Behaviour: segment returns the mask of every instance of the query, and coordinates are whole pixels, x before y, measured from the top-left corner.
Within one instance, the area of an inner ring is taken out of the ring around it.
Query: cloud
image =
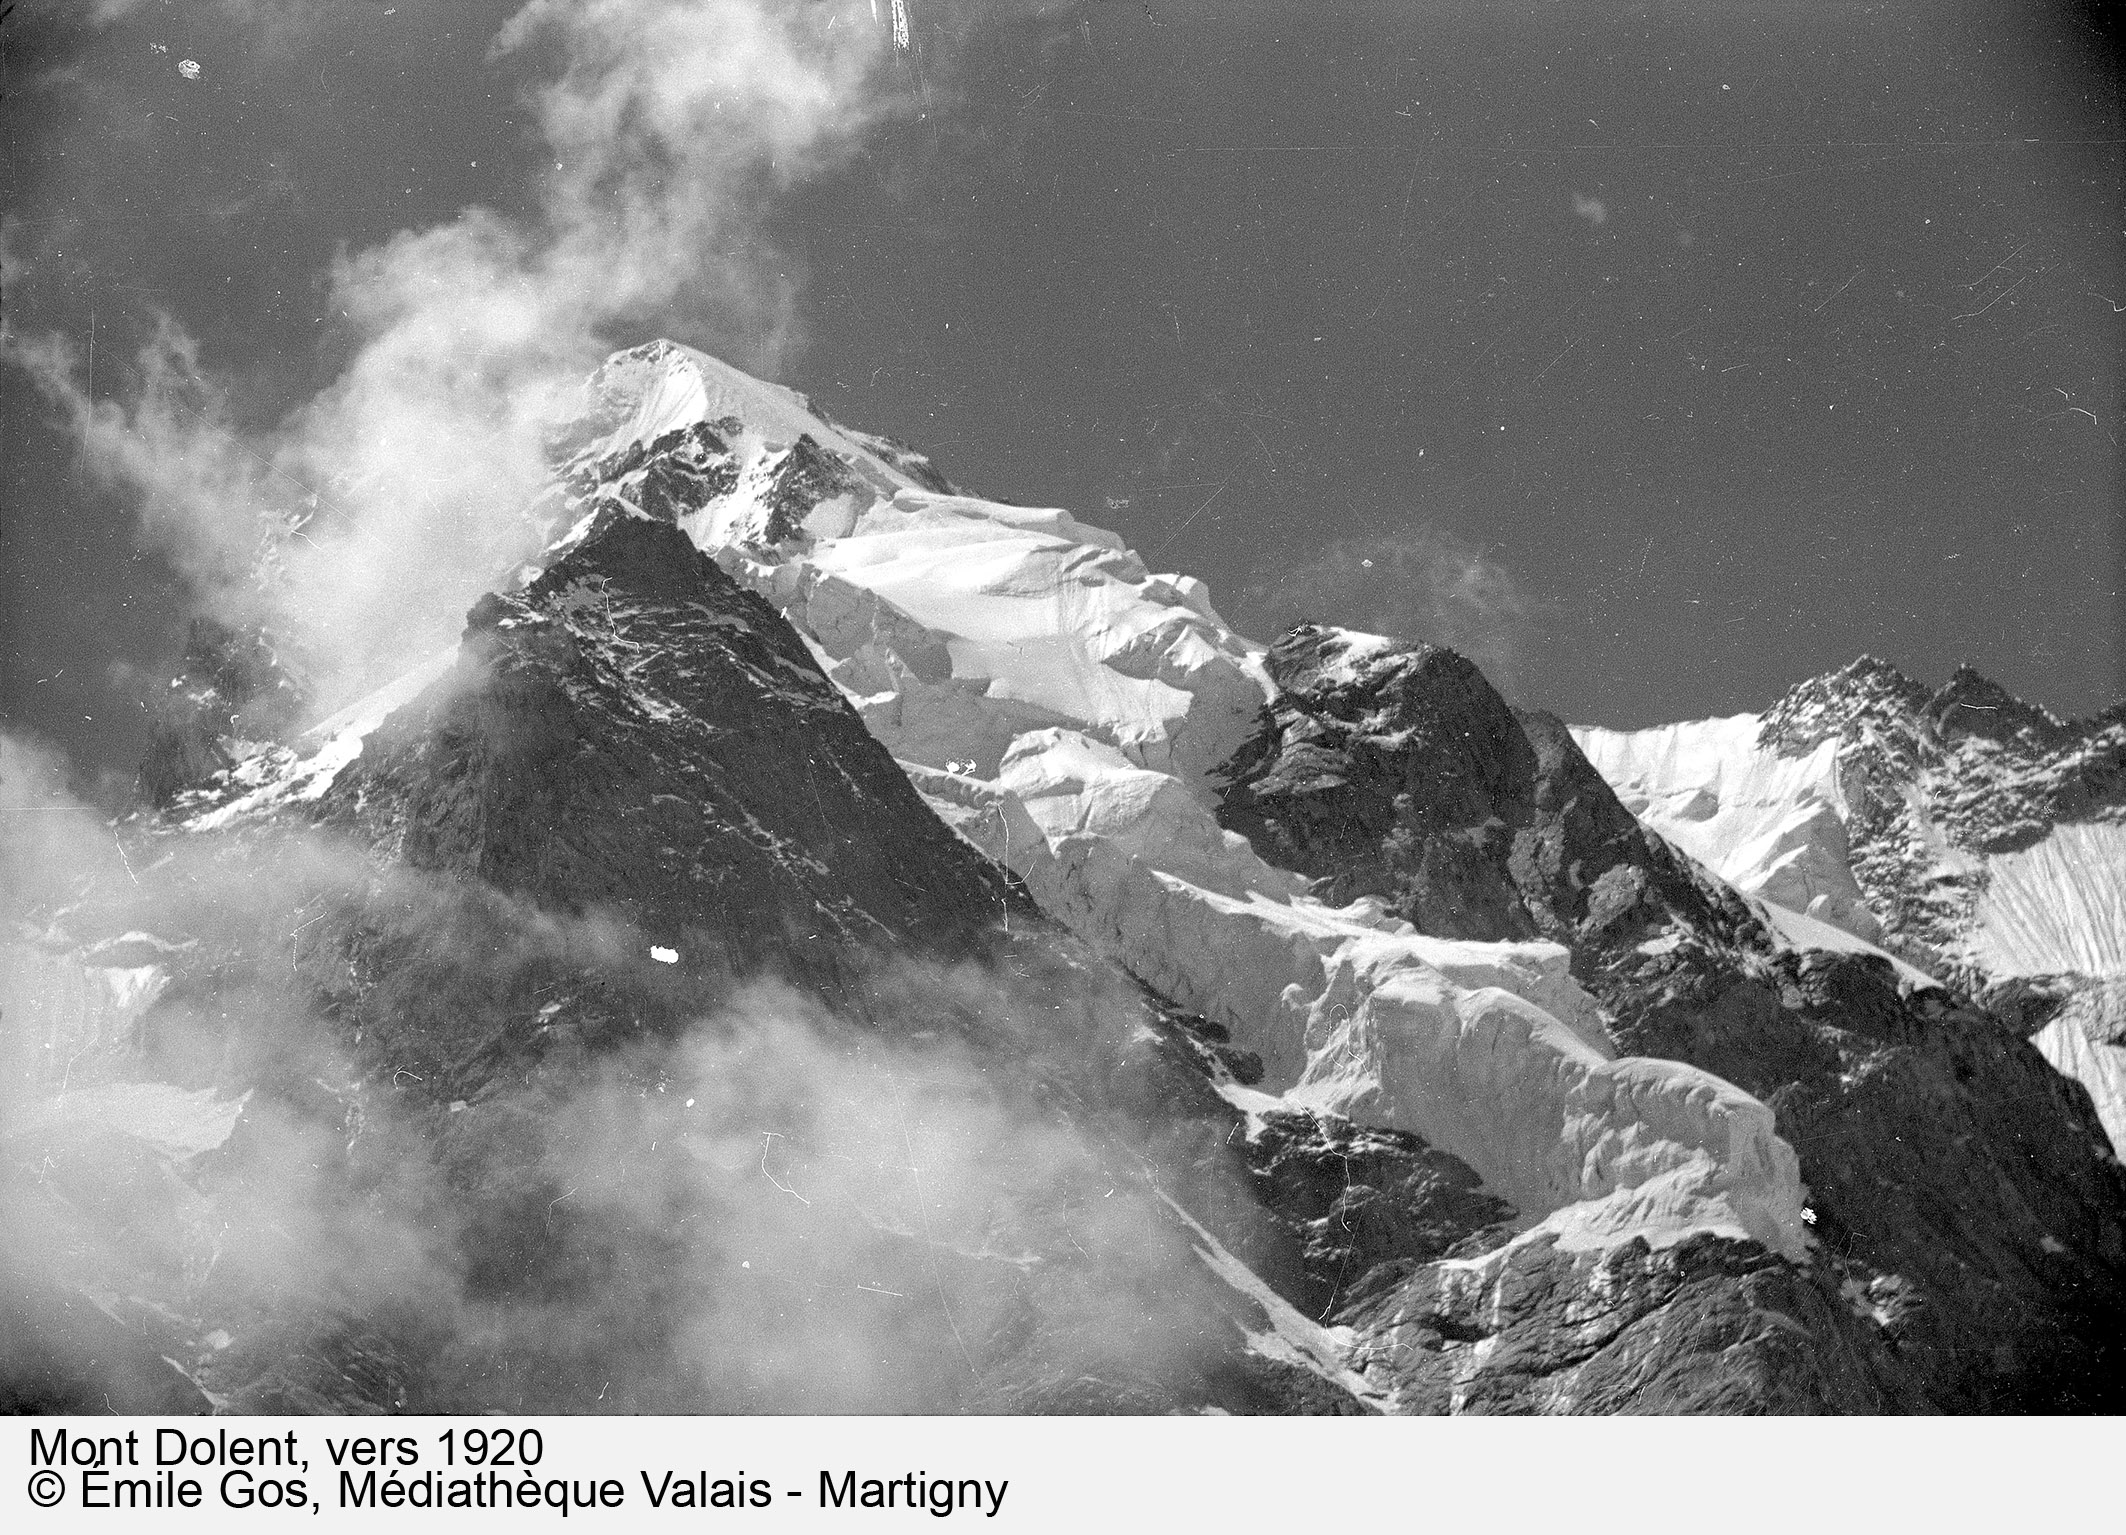
[[[266,615],[265,581],[275,572],[279,548],[303,515],[309,488],[242,440],[229,422],[227,394],[201,366],[197,342],[165,316],[132,360],[137,384],[130,406],[89,397],[82,377],[87,363],[81,349],[68,338],[52,333],[17,342],[9,355],[29,374],[81,446],[86,467],[101,478],[139,490],[142,541],[170,557],[175,567],[214,610],[242,622],[257,622]]]
[[[90,467],[141,496],[144,532],[193,581],[205,610],[240,623],[266,622],[297,642],[325,706],[453,639],[465,605],[536,544],[523,510],[546,476],[540,437],[555,405],[630,327],[677,333],[773,372],[795,343],[794,283],[762,238],[763,219],[780,194],[841,156],[894,102],[874,76],[886,34],[863,26],[831,26],[833,8],[810,0],[530,0],[495,36],[491,58],[535,73],[528,99],[549,154],[536,217],[517,221],[475,205],[441,226],[408,230],[333,263],[325,309],[345,316],[360,337],[351,359],[324,389],[261,430],[237,421],[197,342],[167,315],[132,364],[138,381],[121,402],[90,399],[79,350],[54,337],[32,338],[13,352],[82,443]],[[241,10],[279,19],[286,6]]]
[[[117,844],[98,816],[70,792],[65,759],[30,738],[0,731],[0,893],[0,922],[7,924],[0,937],[19,926],[36,906],[64,904],[84,881],[122,873]]]
[[[1028,1051],[1040,1026],[1030,1014],[1068,998],[1024,998],[990,971],[911,969],[886,980],[898,997],[859,1029],[779,985],[747,986],[665,1051],[611,1063],[545,1123],[544,1186],[571,1191],[556,1225],[582,1256],[618,1250],[658,1255],[625,1267],[557,1340],[551,1313],[515,1297],[493,1303],[476,1328],[494,1346],[545,1354],[584,1398],[606,1383],[637,1407],[755,1411],[927,1411],[1028,1407],[1027,1389],[1088,1380],[1174,1380],[1202,1335],[1185,1312],[1203,1277],[1127,1155],[1030,1100],[995,1048],[971,1042],[960,1028],[971,1010]]]
[[[39,1235],[0,1254],[7,1301],[0,1329],[0,1399],[19,1411],[189,1411],[207,1404],[185,1381],[251,1319],[317,1327],[307,1342],[326,1348],[347,1316],[379,1308],[447,1317],[455,1286],[454,1234],[428,1145],[403,1129],[389,1095],[365,1102],[344,1048],[320,1022],[288,935],[306,904],[355,898],[376,875],[351,848],[299,837],[256,863],[199,838],[149,852],[67,794],[56,757],[0,734],[0,1227]],[[350,1175],[350,1131],[376,1137]]]
[[[1103,1069],[1144,1084],[1142,1006],[1126,980],[1027,940],[1007,966],[886,961],[841,1012],[769,979],[741,984],[643,962],[648,940],[613,917],[537,911],[499,892],[383,863],[315,828],[164,840],[129,863],[108,823],[68,798],[55,757],[0,736],[0,1221],[41,1238],[0,1256],[10,1315],[0,1331],[0,1402],[50,1381],[39,1410],[175,1408],[187,1388],[163,1357],[237,1410],[474,1409],[665,1411],[1001,1411],[1097,1401],[1158,1407],[1188,1399],[1211,1352],[1236,1342],[1205,1299],[1215,1288],[1162,1208],[1131,1130],[1100,1084]],[[1198,1205],[1244,1206],[1247,1190],[1198,1155],[1175,1190]]]
[[[1572,196],[1572,210],[1576,216],[1586,219],[1589,223],[1598,227],[1605,223],[1608,215],[1605,204],[1601,200],[1575,192]]]
[[[1442,528],[1422,526],[1386,537],[1345,539],[1329,544],[1312,560],[1249,586],[1242,602],[1257,621],[1280,629],[1302,622],[1317,622],[1447,646],[1471,658],[1501,689],[1511,690],[1534,609],[1509,570]]]

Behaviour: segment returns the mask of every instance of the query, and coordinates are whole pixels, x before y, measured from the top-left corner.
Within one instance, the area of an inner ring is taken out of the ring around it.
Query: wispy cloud
[[[631,327],[683,334],[770,369],[795,341],[794,284],[762,239],[762,219],[781,193],[841,155],[894,101],[874,67],[891,43],[879,28],[835,24],[833,7],[807,0],[531,0],[495,36],[490,58],[535,76],[528,98],[549,154],[536,217],[512,220],[482,206],[339,258],[329,274],[326,311],[347,317],[361,341],[330,385],[262,431],[236,422],[195,340],[171,317],[133,360],[139,382],[121,401],[91,400],[81,347],[34,337],[14,352],[80,439],[92,468],[140,495],[145,532],[198,587],[202,605],[219,616],[272,623],[304,645],[326,700],[452,635],[465,602],[497,579],[532,536],[520,512],[545,476],[540,436],[556,400]],[[288,7],[248,6],[238,12],[277,26]],[[258,580],[260,539],[272,547],[264,585]]]
[[[57,758],[0,733],[0,1221],[41,1238],[0,1253],[0,1277],[28,1306],[30,1336],[0,1336],[0,1386],[48,1372],[63,1389],[53,1405],[144,1404],[126,1360],[161,1378],[164,1354],[242,1411],[280,1401],[440,1410],[990,1411],[1076,1405],[1100,1381],[1122,1401],[1166,1406],[1229,1341],[1205,1307],[1212,1285],[1160,1205],[1143,1158],[1155,1141],[1098,1084],[1148,1075],[1142,1003],[1128,981],[1031,941],[1006,965],[886,962],[865,981],[860,1025],[785,985],[645,966],[649,939],[613,913],[562,914],[368,853],[313,827],[170,839],[129,861],[109,823],[67,795]],[[1165,1186],[1211,1209],[1245,1209],[1226,1164],[1194,1154]],[[124,1296],[104,1328],[83,1294]]]
[[[1257,581],[1245,593],[1242,609],[1258,627],[1285,627],[1309,620],[1447,646],[1471,658],[1500,688],[1512,690],[1533,613],[1532,605],[1506,567],[1445,529],[1424,525],[1388,536],[1336,540],[1304,564]]]

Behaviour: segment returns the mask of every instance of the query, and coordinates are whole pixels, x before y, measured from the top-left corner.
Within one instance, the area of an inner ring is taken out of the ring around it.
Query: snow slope
[[[2015,700],[1967,669],[1936,693],[1867,658],[1795,688],[1771,711],[1627,732],[1575,726],[1574,740],[1642,822],[1759,899],[1787,939],[1805,947],[1883,945],[1972,991],[2016,977],[2062,977],[2075,999],[2032,1040],[2057,1068],[2086,1085],[2115,1144],[2126,1145],[2126,1040],[2108,1022],[2126,966],[2126,807],[2101,786],[2115,779],[2121,726],[2109,716],[2072,725]],[[1806,917],[1841,931],[1810,930]]]
[[[690,520],[689,530],[736,575],[768,596],[820,642],[828,672],[849,693],[876,734],[900,757],[935,767],[970,760],[983,776],[993,775],[1013,742],[1028,731],[1061,726],[1113,746],[1134,766],[1175,775],[1192,790],[1239,742],[1268,691],[1258,647],[1227,631],[1202,596],[1200,584],[1152,573],[1111,534],[1079,524],[1068,515],[903,489],[857,514],[845,536],[820,540],[800,559],[779,559],[713,542],[714,512]],[[843,612],[863,594],[879,599],[871,626],[847,623]],[[876,633],[881,620],[901,632]]]
[[[2066,824],[2055,827],[2044,839],[2026,849],[1987,858],[1985,882],[1975,910],[1970,952],[1980,967],[1991,977],[2069,973],[2126,977],[2126,824]]]
[[[1867,908],[1849,867],[1844,804],[1836,776],[1837,743],[1829,740],[1805,756],[1787,758],[1758,744],[1762,716],[1748,714],[1628,732],[1582,727],[1571,730],[1576,743],[1634,816],[1744,893],[1830,924],[1872,944],[1881,937],[1881,926]]]

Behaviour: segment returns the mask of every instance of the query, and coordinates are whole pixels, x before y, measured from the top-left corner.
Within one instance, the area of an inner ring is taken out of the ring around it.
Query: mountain
[[[1968,666],[1934,691],[1867,657],[1794,688],[1763,713],[1628,732],[1578,729],[1574,737],[1638,817],[1741,889],[1763,898],[1781,923],[1796,911],[1882,949],[1990,1006],[2093,1095],[2113,1144],[2126,1144],[2126,704],[2089,719],[2068,721],[2019,700]]]
[[[606,1410],[1357,1411],[1371,1394],[1311,1325],[1227,1257],[1217,1238],[1165,1202],[1202,1182],[1188,1164],[1152,1181],[1150,1118],[1167,1138],[1206,1118],[1188,1036],[1065,934],[932,814],[785,622],[667,523],[628,515],[589,531],[524,587],[477,604],[450,667],[380,718],[328,781],[300,762],[263,792],[229,772],[192,800],[133,882],[54,915],[67,934],[109,929],[152,960],[121,994],[112,967],[45,960],[39,1022],[70,1063],[47,1104],[39,1174],[9,1187],[10,1219],[56,1236],[38,1266],[13,1259],[12,1405],[84,1409],[85,1375],[137,1410]],[[101,1323],[71,1344],[70,1308]],[[183,945],[145,935],[145,924],[183,929]]]
[[[2116,1170],[2087,1103],[1994,1017],[1882,955],[1801,942],[1634,820],[1557,719],[1512,711],[1469,662],[1449,651],[1301,628],[1270,651],[1270,672],[1279,689],[1254,740],[1232,762],[1220,817],[1265,855],[1342,892],[1365,888],[1418,927],[1478,941],[1544,936],[1570,949],[1574,976],[1598,1002],[1610,1041],[1631,1055],[1689,1061],[1754,1095],[1773,1110],[1778,1138],[1798,1151],[1817,1250],[1804,1270],[1826,1304],[1865,1296],[1913,1387],[1934,1404],[1997,1407],[2032,1400],[2028,1366],[2055,1383],[2089,1371],[2088,1343],[2115,1316]],[[2084,1399],[2100,1398],[2101,1383],[2084,1379]]]
[[[158,809],[119,828],[126,869],[33,913],[9,968],[18,1118],[9,1214],[62,1234],[40,1260],[10,1259],[13,1331],[1,1368],[19,1406],[61,1406],[116,1384],[130,1402],[256,1410],[1717,1411],[2090,1410],[2125,1396],[2126,1180],[2086,1093],[2025,1039],[2025,1015],[1861,934],[1862,882],[1823,853],[1815,918],[1675,834],[1587,735],[1513,708],[1452,651],[1310,627],[1265,646],[1234,633],[1193,578],[1161,572],[1072,515],[964,495],[919,451],[835,424],[801,397],[660,342],[614,356],[552,435],[547,552],[474,605],[459,645],[305,730],[234,738],[273,667],[217,677],[155,781]]]

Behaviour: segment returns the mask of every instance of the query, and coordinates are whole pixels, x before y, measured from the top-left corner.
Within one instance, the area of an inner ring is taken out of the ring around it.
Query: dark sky
[[[2063,713],[2093,712],[2123,692],[2120,347],[2126,312],[2116,47],[2079,8],[2030,3],[1597,5],[1244,3],[910,4],[913,48],[888,65],[913,108],[870,132],[855,155],[777,200],[748,258],[798,284],[799,344],[676,324],[685,338],[806,391],[836,417],[931,448],[960,484],[1010,501],[1061,504],[1121,531],[1154,565],[1204,576],[1229,619],[1261,638],[1300,615],[1392,628],[1466,647],[1519,699],[1585,722],[1630,725],[1761,707],[1792,682],[1870,651],[1936,683],[1963,660]],[[332,253],[449,220],[468,203],[528,212],[544,154],[520,94],[533,62],[489,62],[487,40],[517,6],[483,0],[141,1],[103,27],[80,4],[22,0],[5,27],[7,324],[13,337],[96,334],[98,395],[119,395],[154,305],[183,321],[250,420],[266,424],[333,376],[351,340],[323,302]],[[170,661],[186,598],[156,558],[135,548],[133,501],[93,479],[17,369],[0,367],[9,624],[6,721],[63,745],[85,769],[129,767],[143,732],[142,686]]]

